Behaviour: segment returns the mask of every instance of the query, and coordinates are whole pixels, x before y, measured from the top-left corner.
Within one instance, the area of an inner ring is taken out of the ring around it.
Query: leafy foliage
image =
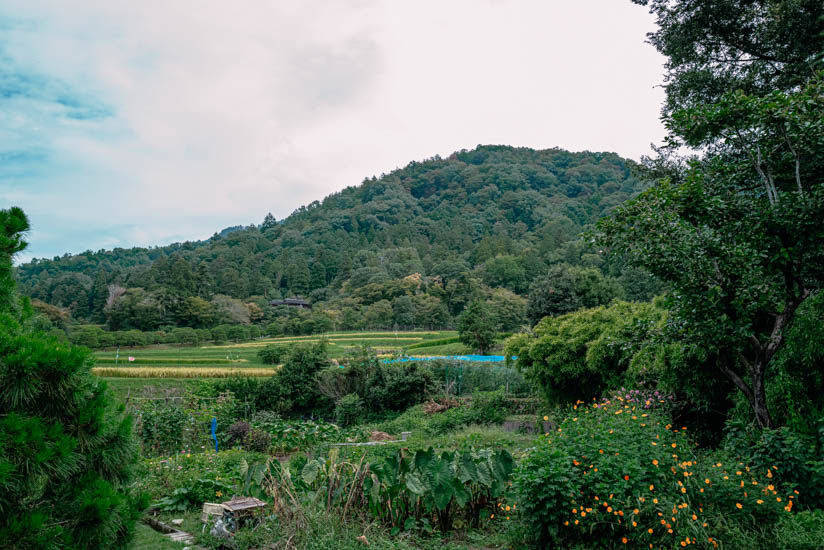
[[[10,549],[123,547],[130,538],[134,522],[145,502],[127,489],[137,455],[132,430],[132,420],[113,401],[104,384],[91,375],[88,349],[71,346],[40,333],[27,331],[19,322],[20,307],[10,275],[13,255],[24,247],[21,233],[28,225],[21,209],[0,210],[0,511],[0,546]]]
[[[773,484],[774,469],[751,467],[739,460],[732,460],[722,455],[696,453],[684,430],[672,427],[650,401],[637,405],[608,400],[588,406],[579,403],[554,433],[547,433],[519,465],[514,477],[522,517],[531,524],[534,543],[559,545],[596,544],[605,548],[645,547],[649,544],[672,548],[692,544],[705,548],[715,547],[733,532],[742,531],[750,537],[763,537],[761,526],[775,524],[792,509],[797,494],[791,491],[779,492],[780,487]]]
[[[382,521],[399,529],[410,529],[418,522],[434,518],[439,529],[445,532],[451,530],[456,516],[463,517],[468,524],[478,526],[482,512],[495,512],[497,499],[504,495],[514,464],[511,455],[506,451],[483,450],[475,452],[443,452],[439,455],[430,447],[427,451],[419,450],[413,455],[407,455],[402,451],[380,463],[370,465],[371,474],[364,482],[363,487],[369,501],[369,508],[373,515]]]
[[[634,354],[643,346],[649,344],[651,333],[666,313],[652,304],[617,302],[608,308],[600,307],[567,314],[556,318],[547,317],[535,327],[532,335],[524,334],[514,336],[507,340],[506,353],[508,357],[517,357],[516,366],[526,373],[527,378],[538,384],[550,402],[566,402],[598,396],[606,390],[620,387]]]
[[[488,306],[482,302],[478,301],[473,301],[462,314],[458,322],[459,335],[461,342],[470,347],[477,350],[481,354],[485,354],[493,345],[498,332],[498,327],[494,315]]]
[[[358,423],[364,419],[365,411],[363,400],[356,394],[349,394],[342,397],[336,405],[335,412],[335,417],[337,424],[343,427]]]

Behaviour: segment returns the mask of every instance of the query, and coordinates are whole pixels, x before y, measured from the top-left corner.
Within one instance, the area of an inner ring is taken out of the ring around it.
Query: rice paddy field
[[[457,340],[457,331],[427,331],[363,332],[338,332],[321,335],[264,338],[253,341],[222,345],[186,346],[164,344],[145,347],[98,351],[94,353],[96,362],[93,372],[108,381],[109,385],[117,393],[135,392],[144,387],[173,389],[182,387],[198,379],[227,377],[236,375],[247,376],[270,376],[276,372],[276,367],[263,364],[257,356],[258,351],[268,345],[291,345],[299,343],[313,343],[326,338],[331,359],[339,359],[349,354],[358,346],[365,344],[370,346],[381,356],[389,357],[402,354],[409,354],[418,356],[460,354],[469,352],[467,348]]]

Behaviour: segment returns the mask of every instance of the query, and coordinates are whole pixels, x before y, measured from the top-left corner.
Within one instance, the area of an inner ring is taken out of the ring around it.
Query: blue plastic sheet
[[[395,359],[387,359],[383,360],[384,363],[407,362],[442,360],[447,360],[473,362],[486,362],[497,363],[505,361],[505,356],[495,355],[455,355],[453,356],[434,356],[412,357],[406,357]],[[513,359],[517,359],[517,357],[513,357]]]

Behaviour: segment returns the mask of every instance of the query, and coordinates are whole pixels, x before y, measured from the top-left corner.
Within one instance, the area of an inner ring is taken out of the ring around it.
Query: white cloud
[[[42,76],[43,86],[58,92],[0,103],[0,122],[15,121],[14,130],[0,131],[0,153],[18,149],[46,154],[49,171],[33,161],[0,175],[0,192],[30,212],[34,226],[30,255],[48,255],[104,246],[161,244],[170,240],[204,238],[226,225],[258,223],[269,210],[281,219],[300,205],[414,160],[486,143],[614,151],[636,159],[664,134],[658,119],[662,59],[643,40],[653,23],[643,8],[614,0],[544,1],[497,1],[185,2],[10,1],[0,8],[8,27],[0,52],[17,73]],[[81,105],[71,108],[90,116],[70,118],[66,101],[54,103],[60,94]]]

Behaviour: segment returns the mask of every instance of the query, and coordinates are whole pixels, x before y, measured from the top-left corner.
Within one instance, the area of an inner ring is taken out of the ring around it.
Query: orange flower
[[[652,462],[653,465],[658,466],[659,463],[657,459],[653,459]]]
[[[736,507],[739,509],[742,509],[743,507],[744,506],[740,503],[736,503]]]
[[[621,539],[623,544],[627,544],[628,540],[626,537],[624,537]]]

